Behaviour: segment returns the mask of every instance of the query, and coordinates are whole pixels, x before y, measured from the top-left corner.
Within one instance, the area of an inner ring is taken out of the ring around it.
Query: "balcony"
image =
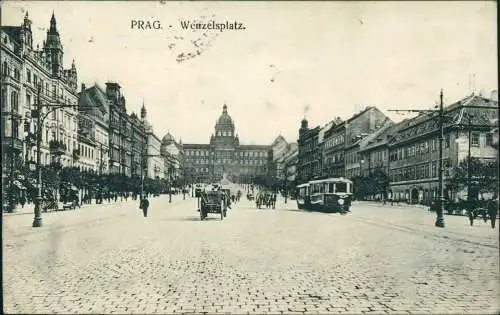
[[[10,137],[3,137],[2,140],[2,146],[8,150],[18,151],[22,151],[23,149],[23,142],[22,140],[15,137],[14,138]]]
[[[64,155],[67,149],[66,144],[61,141],[53,140],[52,139],[49,143],[49,149],[52,155]]]

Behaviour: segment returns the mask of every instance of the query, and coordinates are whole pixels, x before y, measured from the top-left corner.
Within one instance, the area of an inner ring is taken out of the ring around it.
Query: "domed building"
[[[165,178],[172,180],[178,179],[181,175],[180,172],[183,158],[182,147],[182,141],[176,142],[175,138],[168,132],[163,138],[161,142],[160,150],[160,154],[164,159],[164,163]]]
[[[224,103],[222,113],[216,122],[213,133],[210,138],[209,144],[183,144],[182,148],[184,156],[184,171],[191,182],[208,182],[219,181],[224,176],[234,182],[250,182],[253,177],[267,174],[269,162],[271,158],[270,145],[240,145],[239,138],[236,132],[235,125],[233,120],[228,113],[228,107]]]

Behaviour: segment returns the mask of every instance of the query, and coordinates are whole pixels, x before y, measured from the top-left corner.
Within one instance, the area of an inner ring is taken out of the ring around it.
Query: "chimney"
[[[84,83],[82,83],[81,86],[81,92],[84,92],[86,89],[86,87]]]
[[[491,100],[498,101],[498,90],[492,90],[491,93]]]

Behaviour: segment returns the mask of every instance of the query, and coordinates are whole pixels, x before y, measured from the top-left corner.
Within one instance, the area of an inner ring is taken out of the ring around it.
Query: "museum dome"
[[[227,110],[227,106],[225,103],[223,107],[223,112],[217,121],[217,126],[221,127],[224,126],[229,126],[234,127],[234,124],[232,118],[228,115]]]

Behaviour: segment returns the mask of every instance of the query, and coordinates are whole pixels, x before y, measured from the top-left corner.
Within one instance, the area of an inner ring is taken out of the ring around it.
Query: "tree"
[[[384,197],[386,193],[389,186],[390,180],[386,173],[383,170],[379,169],[375,169],[373,173],[371,174],[370,179],[370,183],[373,183],[373,193],[375,194],[380,193],[384,195]]]
[[[473,157],[470,160],[471,195],[473,192],[474,194],[491,192],[495,193],[498,189],[498,166],[497,161],[486,161]],[[450,180],[450,185],[455,192],[463,189],[467,189],[468,179],[468,159],[465,159],[458,164],[453,170],[453,174]]]
[[[81,172],[78,168],[74,167],[64,167],[61,171],[61,181],[64,182],[68,182],[74,185],[79,188],[83,186],[83,181]]]

